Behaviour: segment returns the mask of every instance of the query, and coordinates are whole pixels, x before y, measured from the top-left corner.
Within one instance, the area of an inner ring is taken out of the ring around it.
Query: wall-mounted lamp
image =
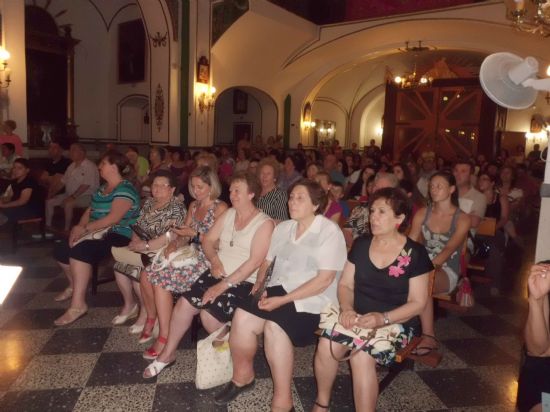
[[[0,46],[0,88],[8,88],[11,82],[11,71],[8,67],[8,61],[10,58],[10,53],[4,48]]]
[[[197,104],[200,111],[202,113],[206,110],[211,110],[214,106],[216,88],[210,85],[210,78],[209,61],[205,56],[201,56],[197,63],[197,81],[195,85],[195,95],[197,100]]]
[[[314,121],[307,120],[303,121],[303,126],[305,130],[309,130],[311,128],[315,128],[316,124],[316,122]]]
[[[195,83],[195,95],[197,100],[197,104],[199,109],[201,113],[206,110],[210,110],[214,107],[215,99],[216,88],[207,84],[201,83]]]
[[[323,120],[316,120],[318,121],[314,122],[316,126],[315,128],[317,132],[318,136],[324,139],[333,139],[335,136],[335,122],[331,121]]]

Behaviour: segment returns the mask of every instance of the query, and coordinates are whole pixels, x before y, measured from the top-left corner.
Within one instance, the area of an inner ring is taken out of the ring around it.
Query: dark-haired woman
[[[147,198],[151,196],[151,185],[154,178],[155,173],[159,170],[170,170],[169,166],[165,163],[166,157],[166,151],[164,148],[157,146],[150,148],[149,157],[149,161],[150,167],[146,177],[144,179],[141,189],[141,198]]]
[[[370,203],[370,222],[372,236],[363,236],[355,240],[338,285],[338,299],[340,310],[339,322],[347,329],[358,327],[370,329],[395,324],[399,331],[395,343],[379,348],[364,344],[361,340],[324,330],[315,354],[314,367],[318,391],[313,411],[324,412],[329,409],[332,387],[338,371],[338,363],[333,356],[342,357],[349,349],[364,347],[349,360],[352,374],[355,411],[375,411],[378,394],[376,364],[389,365],[395,358],[395,353],[408,344],[418,326],[417,316],[421,313],[428,299],[428,275],[433,266],[425,249],[422,245],[406,237],[402,232],[406,228],[410,210],[406,194],[399,188],[383,188],[373,194]]]
[[[11,195],[0,200],[0,226],[8,223],[12,224],[21,219],[28,219],[41,216],[43,213],[44,203],[41,197],[38,184],[29,174],[30,170],[28,160],[22,158],[18,158],[14,160],[11,172],[11,178],[13,179],[10,184],[11,190]]]
[[[453,174],[448,172],[437,172],[429,180],[429,193],[430,205],[419,210],[414,217],[410,234],[411,239],[418,241],[424,238],[424,244],[436,269],[433,290],[434,294],[451,292],[456,288],[460,273],[460,255],[470,227],[470,218],[460,210],[458,203],[458,191]],[[433,351],[438,349],[438,343],[435,337],[433,309],[433,302],[430,298],[421,316],[423,338],[416,351],[417,355],[426,355]]]
[[[131,167],[127,157],[117,151],[109,151],[102,158],[99,165],[99,172],[105,182],[92,197],[91,206],[85,211],[77,225],[72,228],[68,241],[60,242],[54,249],[54,256],[69,280],[69,286],[63,293],[66,299],[71,298],[70,308],[54,322],[58,326],[66,325],[75,321],[86,313],[88,308],[85,299],[87,287],[92,274],[92,266],[111,254],[112,246],[120,247],[128,245],[130,241],[132,233],[131,225],[135,223],[139,210],[139,196],[134,188],[123,176],[130,172]],[[105,228],[110,228],[105,236],[101,239],[78,240],[87,234]]]
[[[279,175],[278,187],[282,190],[286,192],[290,187],[294,183],[302,178],[302,176],[298,170],[298,160],[294,157],[290,155],[287,155],[284,160],[282,171]]]
[[[116,261],[114,270],[116,282],[123,297],[124,305],[120,313],[111,321],[115,325],[120,325],[140,314],[135,324],[129,328],[130,334],[141,333],[148,317],[147,309],[144,305],[140,288],[140,274],[144,266],[141,259],[142,254],[157,250],[169,243],[172,235],[171,230],[182,225],[186,218],[187,211],[183,202],[176,197],[176,191],[178,184],[176,177],[168,170],[157,170],[151,186],[152,197],[146,200],[141,210],[134,228],[131,241],[127,247],[112,249],[113,255]],[[135,300],[134,293],[141,305],[141,310]],[[137,231],[143,238],[139,237]]]
[[[233,378],[215,398],[216,404],[226,404],[252,385],[255,378],[253,360],[257,347],[257,336],[265,334],[264,346],[274,383],[274,393],[271,406],[272,411],[289,411],[292,407],[291,385],[294,356],[294,346],[302,347],[314,343],[322,309],[336,298],[336,283],[345,262],[346,248],[342,233],[338,226],[322,215],[327,203],[327,196],[320,184],[304,178],[293,185],[288,202],[291,220],[280,223],[274,230],[266,259],[260,269],[258,278],[252,292],[255,292],[264,279],[267,269],[273,260],[277,259],[267,288],[259,302],[250,296],[240,306],[233,317],[230,345],[233,362]]]

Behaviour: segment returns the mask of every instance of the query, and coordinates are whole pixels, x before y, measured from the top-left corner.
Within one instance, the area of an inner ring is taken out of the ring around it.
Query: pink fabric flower
[[[397,278],[398,277],[403,274],[404,274],[404,270],[401,267],[397,266],[390,266],[389,269],[389,275]]]
[[[412,260],[410,256],[406,255],[407,256],[400,256],[397,258],[399,267],[405,267],[409,265],[411,261]]]

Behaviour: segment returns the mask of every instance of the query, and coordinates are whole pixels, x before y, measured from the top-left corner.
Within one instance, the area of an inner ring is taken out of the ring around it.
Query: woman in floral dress
[[[143,355],[145,359],[155,359],[166,342],[173,306],[173,294],[177,295],[189,290],[200,275],[209,269],[209,265],[200,245],[202,235],[208,232],[218,217],[227,209],[227,205],[218,199],[221,192],[221,185],[214,171],[208,167],[202,166],[195,169],[191,174],[189,182],[189,192],[195,200],[190,205],[188,214],[183,226],[173,229],[173,232],[179,236],[169,244],[163,253],[167,256],[189,242],[193,242],[197,249],[197,258],[195,264],[177,267],[171,264],[160,270],[155,270],[155,265],[148,266],[141,278],[142,291],[147,289],[149,299],[146,299],[148,318],[141,340],[143,341],[151,335],[155,322],[155,313],[158,317],[159,323],[159,336],[155,344],[145,351]]]

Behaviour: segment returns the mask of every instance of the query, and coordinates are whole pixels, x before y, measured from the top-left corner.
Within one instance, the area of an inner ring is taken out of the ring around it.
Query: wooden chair
[[[94,297],[97,293],[98,286],[115,280],[113,269],[112,271],[113,263],[112,265],[113,259],[111,258],[107,261],[109,262],[108,266],[112,269],[110,271],[113,275],[105,277],[100,277],[100,270],[103,262],[97,263],[92,266],[91,292]]]
[[[14,226],[13,224],[12,237],[12,254],[15,254],[19,245],[18,244],[19,233],[22,231],[24,226],[34,224],[38,224],[40,229],[41,238],[39,241],[46,241],[45,230],[45,222],[43,217],[35,217],[37,218],[22,219],[18,220]]]

